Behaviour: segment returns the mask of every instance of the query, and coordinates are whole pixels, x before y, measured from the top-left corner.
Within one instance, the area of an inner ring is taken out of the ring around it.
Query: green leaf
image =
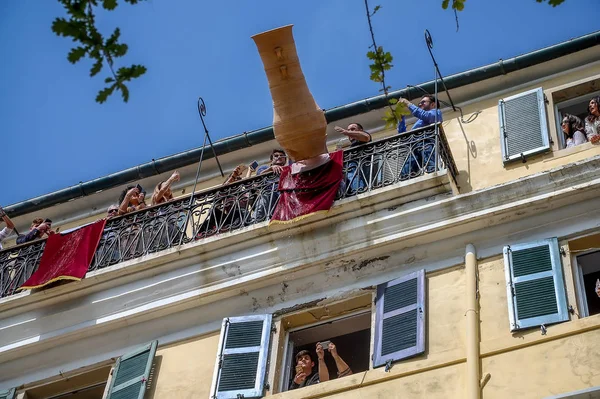
[[[398,99],[394,98],[390,98],[388,101],[389,104],[394,105],[398,103]]]
[[[103,8],[107,10],[114,10],[117,6],[117,0],[103,0]]]
[[[85,33],[85,23],[83,22],[70,20],[70,22],[63,18],[56,18],[53,22],[51,28],[54,33],[59,36],[70,37],[78,37],[81,33]]]
[[[375,52],[373,51],[368,51],[367,54],[367,58],[374,60],[377,57]]]
[[[121,83],[121,84],[118,85],[118,89],[121,90],[122,97],[124,102],[127,103],[129,98],[129,91],[126,85]]]
[[[381,9],[381,7],[382,6],[379,5],[375,6],[372,13],[371,12],[371,16],[375,15],[376,12],[380,10],[378,9]]]
[[[442,8],[445,9],[447,9],[449,4],[449,0],[443,0],[442,4]]]
[[[71,49],[67,57],[68,61],[73,64],[74,64],[79,61],[82,57],[84,57],[87,51],[87,49],[83,47],[76,47]]]
[[[132,79],[137,78],[144,74],[147,70],[145,66],[139,65],[135,65],[135,64],[130,67],[122,67],[118,69],[117,74],[118,80],[121,82],[128,81]]]
[[[105,88],[98,92],[95,101],[101,104],[105,102],[107,100],[108,96],[112,94],[117,84],[113,84],[112,86]]]
[[[93,65],[90,71],[90,76],[92,76],[92,77],[98,74],[101,70],[103,66],[102,58],[98,59],[97,59],[95,63]]]
[[[105,79],[105,83],[110,83],[114,82],[114,79],[112,77],[108,77],[106,78]]]

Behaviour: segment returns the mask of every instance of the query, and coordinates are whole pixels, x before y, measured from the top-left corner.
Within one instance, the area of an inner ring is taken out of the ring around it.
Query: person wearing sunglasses
[[[588,108],[588,115],[585,119],[585,130],[588,140],[594,144],[600,141],[600,96],[595,96],[590,100]]]
[[[587,140],[584,130],[584,126],[583,122],[579,117],[569,114],[565,114],[562,120],[561,124],[561,128],[565,136],[565,140],[566,148],[568,148],[585,143]]]
[[[434,96],[426,95],[428,96],[423,96],[417,107],[408,100],[404,98],[399,98],[398,103],[404,103],[408,108],[413,116],[417,118],[417,122],[412,126],[411,131],[434,123],[443,121],[442,114],[438,107],[439,106],[438,102]],[[402,119],[398,125],[398,133],[404,133],[406,130],[405,118],[403,116]]]

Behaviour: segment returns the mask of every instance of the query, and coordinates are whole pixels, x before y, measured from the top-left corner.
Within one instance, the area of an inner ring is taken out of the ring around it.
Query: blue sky
[[[127,56],[117,61],[119,66],[139,62],[148,68],[148,73],[130,85],[130,103],[124,104],[117,94],[101,106],[93,100],[109,71],[105,70],[93,79],[89,77],[90,60],[71,65],[65,58],[73,42],[54,35],[50,29],[52,19],[65,13],[57,0],[0,1],[0,129],[2,136],[2,186],[0,204],[7,205],[200,145],[202,140],[200,123],[196,109],[197,96],[203,96],[208,106],[207,124],[214,140],[270,125],[272,120],[272,105],[264,72],[251,35],[286,24],[294,24],[294,34],[303,69],[313,95],[322,108],[329,108],[378,94],[379,87],[369,80],[369,63],[365,56],[370,41],[363,0],[218,0],[152,0],[133,6],[122,2],[114,12],[98,11],[100,29],[108,35],[117,25],[121,28],[122,40],[130,46]],[[434,51],[443,74],[447,75],[527,52],[599,30],[597,0],[569,0],[556,8],[530,0],[467,1],[465,10],[459,14],[460,30],[456,32],[453,12],[441,10],[441,0],[402,1],[394,0],[371,0],[371,6],[382,5],[373,22],[378,43],[394,55],[394,68],[386,76],[389,84],[395,89],[433,79],[431,63],[423,38],[423,31],[428,27],[434,38]]]

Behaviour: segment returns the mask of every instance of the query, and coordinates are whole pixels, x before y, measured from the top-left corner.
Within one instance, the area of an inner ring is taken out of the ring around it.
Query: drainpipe
[[[478,267],[475,247],[471,243],[466,246],[465,264],[466,268],[466,313],[467,321],[466,344],[466,360],[467,372],[466,399],[481,399],[480,374],[480,358],[479,313],[477,287],[477,269]]]

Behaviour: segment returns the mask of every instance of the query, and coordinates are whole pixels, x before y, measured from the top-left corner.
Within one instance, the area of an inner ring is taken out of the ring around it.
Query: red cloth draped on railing
[[[48,237],[38,268],[32,275],[19,289],[30,289],[39,288],[58,280],[81,280],[87,272],[90,265],[103,232],[106,221],[107,220],[103,219],[70,232],[61,234],[54,234]]]
[[[343,176],[343,151],[340,150],[330,154],[330,161],[323,165],[309,171],[291,175],[291,165],[286,166],[282,171],[279,182],[279,189],[280,197],[270,222],[271,224],[282,223],[291,223],[318,212],[326,212],[331,208]]]

